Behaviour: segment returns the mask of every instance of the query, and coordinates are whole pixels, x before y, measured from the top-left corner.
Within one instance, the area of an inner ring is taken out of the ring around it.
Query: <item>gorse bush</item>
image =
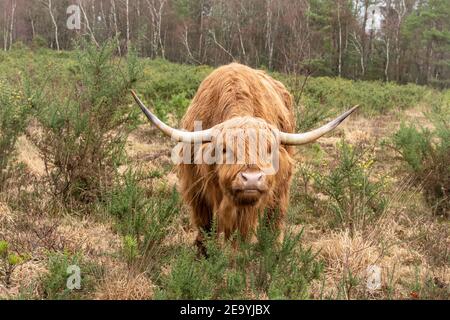
[[[102,274],[101,268],[84,260],[81,254],[71,254],[67,252],[61,253],[50,253],[48,260],[48,272],[42,278],[40,283],[43,296],[47,299],[54,300],[81,299],[87,295],[93,288],[96,278],[101,278]],[[68,268],[72,266],[78,267],[80,271],[80,288],[73,287],[71,289],[68,285],[69,277],[74,274],[72,269]]]
[[[416,178],[416,182],[422,186],[425,197],[427,201],[432,207],[435,214],[449,216],[450,204],[450,101],[445,104],[435,106],[433,111],[427,115],[434,125],[434,129],[418,128],[412,123],[408,124],[402,123],[399,130],[394,134],[391,140],[393,146],[402,159],[407,165],[409,171]]]
[[[123,237],[123,254],[129,267],[131,267],[137,258],[139,257],[138,246],[136,238],[130,235],[127,235]]]
[[[273,299],[305,299],[309,297],[309,287],[311,282],[319,277],[323,267],[310,249],[305,249],[301,244],[301,233],[296,235],[287,232],[282,242],[278,243],[279,235],[263,215],[260,221],[256,235],[257,241],[253,244],[237,242],[238,248],[233,248],[231,242],[221,244],[214,229],[207,237],[206,245],[208,257],[198,258],[192,249],[184,248],[181,253],[175,258],[171,272],[160,280],[157,298],[174,299],[240,299],[250,296],[256,299],[266,297]]]
[[[347,229],[353,234],[357,230],[364,229],[381,216],[387,204],[387,200],[384,194],[384,182],[382,178],[375,178],[372,169],[374,159],[364,147],[350,145],[343,140],[338,146],[338,153],[336,163],[330,167],[329,172],[323,173],[305,166],[301,167],[297,179],[303,179],[299,186],[303,187],[301,195],[307,205],[311,206],[310,210],[319,212],[317,214],[331,217],[331,226]],[[314,191],[310,192],[311,186]]]
[[[49,180],[54,195],[62,198],[67,202],[90,203],[101,197],[103,191],[107,190],[113,179],[117,165],[123,161],[125,156],[124,145],[127,135],[136,123],[137,110],[129,106],[129,90],[138,77],[140,68],[136,57],[131,53],[124,63],[113,56],[114,46],[109,43],[99,48],[82,42],[83,50],[79,49],[76,55],[76,63],[71,69],[73,73],[70,87],[62,90],[60,94],[47,95],[47,99],[40,101],[39,111],[36,116],[40,126],[40,134],[30,136],[39,149],[45,163]]]
[[[26,255],[17,253],[12,251],[8,242],[4,240],[0,240],[0,279],[6,286],[6,287],[10,286],[11,282],[11,277],[15,269],[20,265],[26,262],[30,258]]]
[[[139,181],[143,176],[137,172],[127,171],[116,186],[109,192],[105,203],[107,211],[115,219],[117,228],[124,238],[123,243],[123,252],[130,266],[134,262],[144,262],[149,259],[156,264],[158,263],[157,258],[161,256],[162,244],[168,234],[168,230],[175,217],[179,214],[180,206],[179,196],[175,189],[168,197],[161,195],[148,195],[143,187],[139,185]],[[149,263],[144,263],[147,269],[153,268],[155,264]]]
[[[9,177],[11,162],[14,155],[16,141],[20,134],[22,134],[27,124],[28,114],[30,110],[30,103],[25,97],[22,91],[13,89],[4,81],[0,79],[0,191],[5,185],[5,181]]]

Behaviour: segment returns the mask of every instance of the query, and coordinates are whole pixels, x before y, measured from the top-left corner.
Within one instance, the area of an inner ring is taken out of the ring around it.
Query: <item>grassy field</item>
[[[277,235],[261,227],[257,233],[258,243],[244,245],[236,252],[227,244],[213,236],[207,242],[209,258],[197,258],[193,244],[195,236],[188,213],[177,192],[177,178],[170,160],[171,142],[144,121],[128,92],[133,87],[162,119],[176,127],[202,80],[212,71],[211,67],[173,64],[166,61],[142,59],[136,57],[114,58],[110,47],[96,50],[88,46],[82,50],[57,53],[50,50],[21,48],[0,55],[0,298],[8,299],[325,299],[447,299],[450,295],[450,226],[449,222],[450,148],[450,91],[440,91],[411,84],[403,86],[392,83],[354,81],[330,78],[305,78],[272,74],[287,86],[296,99],[298,130],[306,130],[318,126],[348,107],[360,103],[361,110],[332,133],[311,145],[297,148],[295,170],[285,239],[280,245],[276,241]],[[77,265],[81,271],[81,288],[72,290],[67,288],[67,267]],[[367,289],[368,267],[374,265],[381,269],[381,286],[374,290]]]

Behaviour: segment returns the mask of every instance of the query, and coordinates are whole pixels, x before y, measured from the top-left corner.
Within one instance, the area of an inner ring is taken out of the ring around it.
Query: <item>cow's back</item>
[[[202,129],[208,129],[215,125],[237,116],[247,116],[258,117],[286,132],[293,132],[295,128],[295,122],[292,97],[283,84],[272,78],[263,71],[256,70],[240,64],[234,63],[215,69],[201,84],[182,121],[182,128],[190,131],[194,130],[194,121],[202,121]]]

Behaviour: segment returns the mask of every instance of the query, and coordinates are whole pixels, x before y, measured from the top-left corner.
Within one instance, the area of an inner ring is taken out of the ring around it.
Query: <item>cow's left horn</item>
[[[289,145],[300,145],[309,143],[313,142],[325,134],[333,130],[344,120],[360,106],[358,104],[335,119],[323,126],[317,129],[304,133],[292,134],[290,133],[280,132],[280,140],[282,144]]]
[[[148,119],[160,130],[165,134],[175,140],[179,142],[185,142],[189,143],[198,142],[204,142],[211,141],[212,137],[212,129],[197,131],[189,132],[176,129],[169,126],[163,122],[158,118],[146,107],[133,90],[131,90],[131,94],[132,94],[136,102],[139,106]]]

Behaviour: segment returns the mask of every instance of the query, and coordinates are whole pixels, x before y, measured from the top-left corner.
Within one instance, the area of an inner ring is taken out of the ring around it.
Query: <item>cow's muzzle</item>
[[[260,193],[264,193],[267,189],[266,184],[266,178],[265,174],[261,171],[244,171],[246,172],[241,172],[237,175],[233,190],[237,193],[248,195],[253,195],[258,196]]]

